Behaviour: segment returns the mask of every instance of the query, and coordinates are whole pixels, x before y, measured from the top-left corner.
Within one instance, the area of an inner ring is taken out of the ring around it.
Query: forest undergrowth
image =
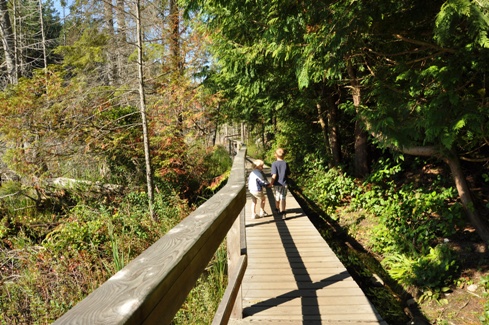
[[[0,210],[1,214],[0,235],[0,324],[50,324],[94,290],[177,224],[197,206],[198,202],[192,204],[171,187],[157,182],[159,189],[155,196],[154,210],[159,220],[155,220],[147,213],[148,198],[146,192],[134,187],[110,197],[97,197],[92,199],[76,194],[85,193],[83,188],[57,190],[58,199],[42,206],[37,206],[25,195],[10,195],[14,193],[29,193],[29,189],[21,189],[17,182],[4,182],[0,188]],[[226,250],[223,244],[213,258],[174,320],[174,324],[203,324],[210,323],[226,286]],[[202,203],[224,184],[231,166],[231,160],[224,148],[218,148],[204,157],[203,167],[207,169],[207,180],[199,179],[200,184],[206,184],[200,192],[199,199]]]
[[[339,169],[324,168],[321,163],[303,164],[308,166],[297,180],[295,195],[313,217],[316,225],[386,321],[391,324],[489,324],[489,259],[487,248],[469,224],[465,220],[448,172],[440,166],[416,159],[406,162],[387,159],[379,161],[368,178],[361,182]],[[480,190],[475,195],[484,196],[488,188],[488,183],[471,184]],[[481,201],[487,203],[483,196]]]

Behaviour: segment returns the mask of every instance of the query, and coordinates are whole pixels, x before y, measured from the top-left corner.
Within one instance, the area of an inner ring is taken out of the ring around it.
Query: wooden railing
[[[241,282],[247,265],[246,244],[244,233],[244,206],[246,202],[245,181],[245,162],[246,148],[241,148],[235,157],[230,177],[227,183],[222,189],[170,231],[65,314],[53,324],[170,324],[182,304],[220,245],[227,235],[228,263],[228,286],[214,318],[213,324],[226,324],[229,317],[241,318],[242,311],[240,293]]]

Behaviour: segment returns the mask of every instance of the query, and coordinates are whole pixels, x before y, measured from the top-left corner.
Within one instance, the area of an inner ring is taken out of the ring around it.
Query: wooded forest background
[[[182,217],[213,191],[229,166],[228,156],[218,146],[225,125],[246,125],[251,153],[271,162],[273,149],[284,146],[299,188],[334,215],[335,208],[347,201],[359,210],[366,209],[381,220],[372,249],[385,258],[392,252],[414,259],[429,255],[441,240],[473,228],[484,246],[489,242],[488,210],[489,108],[486,77],[489,70],[489,4],[488,0],[312,1],[282,0],[260,1],[234,0],[117,0],[61,2],[59,13],[51,0],[0,0],[0,153],[2,160],[0,167],[0,232],[3,266],[2,284],[14,282],[44,259],[46,247],[68,250],[65,257],[87,265],[98,264],[94,284],[85,283],[76,298],[64,297],[53,306],[45,306],[46,295],[39,294],[37,316],[22,302],[7,306],[4,321],[30,322],[34,319],[52,320],[123,264],[118,247],[127,253],[126,260],[139,252],[168,228],[153,225]],[[146,242],[121,248],[123,235],[113,236],[119,225],[121,231],[133,230]],[[54,260],[64,266],[57,271],[73,275],[73,262],[63,264],[60,256]],[[22,296],[22,290],[2,287],[2,297]],[[410,200],[414,197],[420,202],[430,195],[435,208],[424,201],[420,207]],[[100,215],[113,221],[115,229],[102,225]],[[97,260],[103,255],[111,256],[110,268]],[[98,245],[102,247],[88,259],[80,257]],[[138,225],[133,218],[135,214],[149,218]],[[407,283],[421,287],[435,287],[443,284]],[[428,181],[421,176],[432,172],[438,176]],[[48,265],[45,274],[55,274]],[[78,229],[67,221],[76,220]],[[95,243],[93,233],[101,235]]]

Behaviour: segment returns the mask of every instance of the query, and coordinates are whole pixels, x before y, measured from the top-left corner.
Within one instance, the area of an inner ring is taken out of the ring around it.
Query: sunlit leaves
[[[484,1],[456,0],[448,0],[441,8],[436,20],[435,39],[444,45],[452,46],[454,38],[462,40],[465,38],[467,42],[474,42],[480,46],[485,48],[489,48],[489,41],[488,37],[489,27],[489,5]]]

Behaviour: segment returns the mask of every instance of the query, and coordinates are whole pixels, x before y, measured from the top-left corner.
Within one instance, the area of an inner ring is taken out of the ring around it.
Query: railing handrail
[[[245,181],[245,162],[246,148],[239,150],[234,160],[230,176],[227,183],[222,189],[146,250],[61,317],[53,324],[169,324],[185,300],[188,294],[235,222],[246,202]]]

